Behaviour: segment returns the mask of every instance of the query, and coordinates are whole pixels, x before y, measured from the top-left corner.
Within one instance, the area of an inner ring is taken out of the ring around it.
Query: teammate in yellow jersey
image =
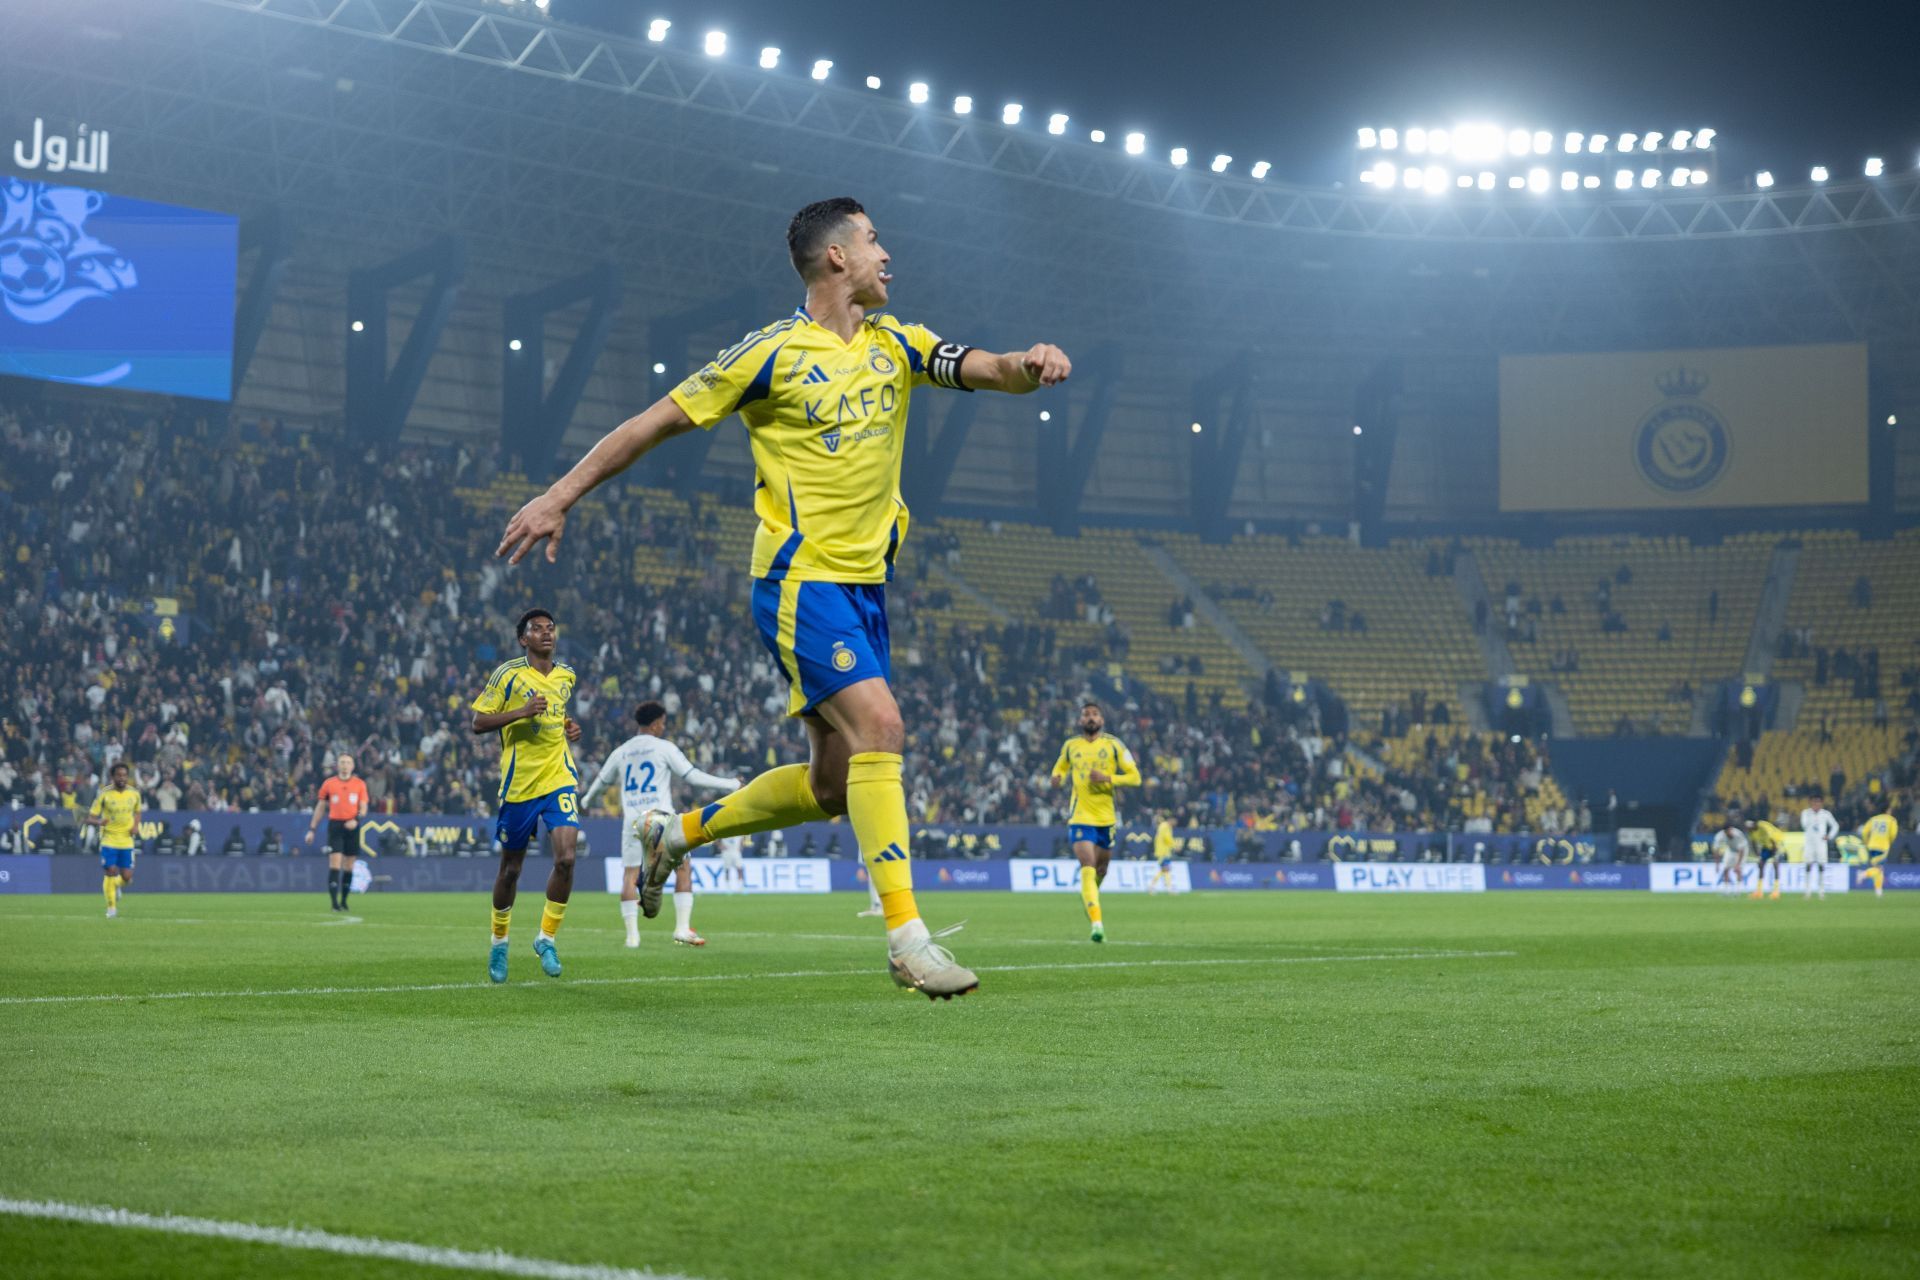
[[[1154,839],[1154,855],[1157,865],[1155,873],[1148,885],[1148,893],[1164,892],[1173,893],[1174,887],[1171,869],[1173,856],[1177,846],[1177,842],[1170,817],[1163,812],[1158,818]]]
[[[554,661],[558,626],[549,611],[535,608],[520,616],[515,631],[525,656],[500,664],[472,704],[472,732],[500,735],[502,777],[495,837],[501,852],[494,888],[488,975],[496,983],[506,982],[509,921],[527,848],[542,823],[546,827],[554,862],[548,881],[540,931],[532,947],[546,975],[557,978],[562,972],[554,940],[564,916],[572,888],[578,828],[576,788],[579,774],[569,746],[581,736],[581,728],[565,711],[577,680],[570,665]]]
[[[1073,804],[1068,816],[1070,845],[1080,864],[1080,891],[1093,942],[1102,943],[1106,939],[1099,892],[1110,862],[1116,821],[1114,788],[1141,785],[1141,775],[1131,754],[1119,740],[1104,731],[1104,716],[1098,704],[1087,700],[1080,710],[1080,732],[1066,741],[1051,774],[1056,784],[1071,780]]]
[[[1883,897],[1885,878],[1884,865],[1889,858],[1893,842],[1898,837],[1899,827],[1894,813],[1895,801],[1890,794],[1883,802],[1883,812],[1872,817],[1859,829],[1859,834],[1866,845],[1867,865],[1859,872],[1861,880],[1872,879],[1876,898]]]
[[[1785,860],[1784,833],[1774,824],[1763,819],[1748,823],[1749,841],[1758,863],[1755,887],[1748,897],[1759,900],[1767,891],[1766,887],[1770,874],[1772,881],[1771,897],[1777,899],[1780,895],[1780,886],[1784,876]]]
[[[109,771],[109,786],[96,795],[84,824],[101,828],[102,891],[107,904],[105,914],[108,919],[117,917],[120,888],[132,882],[134,853],[142,804],[140,793],[129,785],[129,766],[124,762],[116,762]]]
[[[664,880],[692,849],[721,839],[847,814],[886,917],[890,974],[900,986],[945,999],[977,988],[977,978],[938,944],[919,916],[911,885],[907,812],[901,775],[904,728],[893,692],[884,590],[909,522],[899,483],[910,392],[921,385],[1022,394],[1065,381],[1072,367],[1064,353],[1048,343],[998,356],[950,341],[886,313],[891,261],[863,207],[850,198],[811,204],[794,215],[786,233],[790,260],[806,285],[806,303],[790,316],[743,337],[649,408],[610,432],[568,473],[511,518],[497,552],[516,562],[545,539],[549,561],[556,557],[568,512],[581,497],[665,440],[738,414],[745,425],[757,474],[751,608],[754,623],[790,686],[789,714],[802,718],[810,740],[811,762],[768,770],[726,797],[686,814],[650,813],[641,822],[648,851],[639,901],[648,918],[658,913]]]

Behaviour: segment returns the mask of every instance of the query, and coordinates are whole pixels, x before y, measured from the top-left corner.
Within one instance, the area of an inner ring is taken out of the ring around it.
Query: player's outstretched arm
[[[516,564],[544,539],[548,542],[546,553],[549,562],[556,561],[568,511],[585,493],[624,470],[658,444],[694,428],[694,423],[671,397],[663,397],[647,409],[609,432],[566,474],[513,515],[494,554]]]
[[[1027,350],[996,355],[976,349],[968,351],[961,365],[960,378],[967,388],[998,391],[1010,394],[1024,394],[1065,381],[1071,374],[1071,362],[1059,347],[1040,342]]]

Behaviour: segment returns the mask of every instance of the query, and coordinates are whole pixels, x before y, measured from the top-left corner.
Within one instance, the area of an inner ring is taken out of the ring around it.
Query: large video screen
[[[230,399],[238,236],[237,219],[229,215],[123,197],[93,189],[0,176],[0,373],[81,385],[122,387],[221,401]]]

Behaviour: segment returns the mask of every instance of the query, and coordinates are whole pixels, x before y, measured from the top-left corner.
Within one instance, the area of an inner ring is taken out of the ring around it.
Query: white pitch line
[[[481,1252],[334,1233],[325,1230],[267,1226],[169,1214],[148,1214],[125,1209],[0,1197],[0,1215],[73,1222],[326,1252],[343,1256],[380,1258],[430,1267],[549,1280],[692,1280],[687,1276],[599,1265],[584,1265],[522,1257],[497,1250]]]
[[[977,966],[977,972],[1019,972],[1149,968],[1247,966],[1513,957],[1519,953],[1508,950],[1490,950],[1265,957],[1245,957],[1044,963]],[[312,996],[397,994],[490,989],[495,985],[484,981],[359,987],[338,986],[261,990],[223,990],[0,997],[0,1006],[130,1002],[157,1000],[305,997]],[[575,979],[564,986],[610,986],[855,977],[871,975],[872,969],[816,969],[791,971],[674,975],[652,975]]]

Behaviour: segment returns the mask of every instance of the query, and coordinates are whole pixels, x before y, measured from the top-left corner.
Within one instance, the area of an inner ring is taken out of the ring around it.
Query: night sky
[[[1920,19],[1909,4],[1600,3],[1515,5],[1347,0],[1322,5],[983,0],[953,4],[746,0],[553,0],[556,19],[639,36],[651,17],[670,18],[672,47],[695,51],[705,29],[727,30],[732,61],[751,65],[763,44],[784,50],[781,73],[802,76],[817,56],[835,60],[834,83],[851,87],[879,74],[885,95],[903,98],[910,80],[930,83],[933,109],[946,110],[958,92],[976,98],[976,114],[997,119],[1002,102],[1022,102],[1025,127],[1043,133],[1048,112],[1068,111],[1077,137],[1103,126],[1113,147],[1125,130],[1144,129],[1154,155],[1185,145],[1200,166],[1218,151],[1233,154],[1238,174],[1257,158],[1272,161],[1274,177],[1323,186],[1350,178],[1354,130],[1360,125],[1449,125],[1467,118],[1551,131],[1618,132],[1712,127],[1720,133],[1722,188],[1761,167],[1800,180],[1814,162],[1830,165],[1836,178],[1857,177],[1866,155],[1884,156],[1890,174],[1909,171],[1920,155]]]

